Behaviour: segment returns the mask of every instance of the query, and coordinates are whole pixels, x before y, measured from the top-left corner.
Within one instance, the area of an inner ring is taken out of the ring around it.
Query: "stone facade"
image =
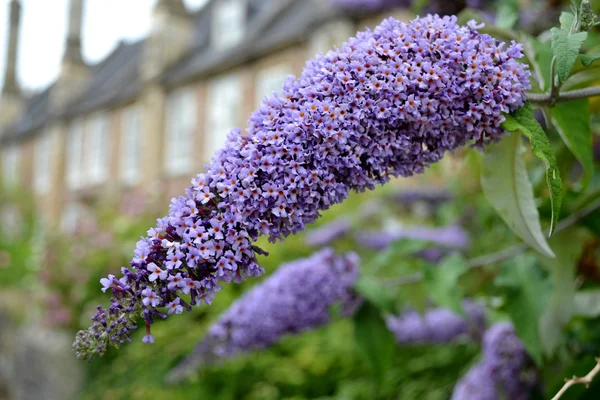
[[[113,201],[121,211],[132,207],[132,196],[161,200],[179,194],[189,183],[191,177],[203,168],[215,147],[232,127],[244,127],[246,119],[266,92],[279,89],[286,74],[298,75],[307,59],[340,43],[359,29],[381,19],[371,15],[351,15],[344,11],[334,9],[322,0],[210,0],[199,12],[187,12],[181,0],[159,0],[154,11],[151,32],[147,38],[138,43],[123,43],[95,67],[86,65],[81,58],[81,20],[82,0],[71,0],[69,29],[62,70],[56,82],[44,92],[26,100],[19,92],[4,93],[0,99],[0,159],[9,160],[8,152],[16,147],[20,149],[17,168],[0,161],[0,175],[35,193],[48,225],[74,228],[82,210],[98,202]],[[18,7],[19,0],[12,0],[11,7]],[[214,25],[226,22],[228,29]],[[15,33],[9,40],[19,43]],[[187,155],[175,160],[177,152]],[[11,24],[18,24],[18,18],[13,17]],[[227,98],[224,93],[234,93],[233,97]]]

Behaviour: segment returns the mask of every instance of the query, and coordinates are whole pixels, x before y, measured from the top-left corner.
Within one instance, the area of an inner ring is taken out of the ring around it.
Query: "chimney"
[[[158,0],[155,8],[157,9],[162,8],[169,11],[168,12],[182,16],[187,16],[188,12],[184,3],[183,0]]]
[[[19,40],[19,33],[21,17],[21,6],[19,0],[12,0],[10,4],[10,20],[7,51],[5,78],[2,93],[7,95],[20,96],[20,88],[17,79],[16,71],[17,55]]]
[[[191,48],[193,37],[193,23],[192,18],[185,5],[183,0],[158,0],[153,11],[152,27],[149,39],[145,41],[144,60],[141,67],[141,76],[144,81],[149,81],[154,79],[162,73],[167,68],[184,55]]]
[[[17,78],[16,68],[19,39],[19,34],[21,18],[21,5],[19,0],[11,0],[10,5],[10,16],[5,76],[0,99],[0,126],[6,126],[15,119],[21,111],[22,105],[21,90]]]
[[[79,65],[85,65],[82,57],[81,46],[81,36],[83,12],[83,0],[71,0],[70,2],[68,26],[68,33],[65,54],[64,52],[63,63],[69,63]]]
[[[68,26],[68,32],[66,40],[66,46],[62,61],[62,65],[59,77],[52,91],[52,106],[55,112],[60,114],[65,106],[69,105],[81,92],[89,78],[89,70],[82,56],[82,42],[81,37],[83,14],[83,0],[70,0]]]

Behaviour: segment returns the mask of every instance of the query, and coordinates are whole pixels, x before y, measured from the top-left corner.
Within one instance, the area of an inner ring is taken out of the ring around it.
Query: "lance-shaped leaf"
[[[393,335],[387,327],[385,320],[377,307],[366,301],[365,301],[354,317],[354,333],[355,339],[358,345],[371,365],[374,375],[380,385],[391,366],[393,361],[393,356],[396,345]]]
[[[582,180],[582,184],[583,188],[587,187],[590,180],[593,175],[594,165],[592,147],[592,135],[590,126],[589,103],[588,98],[579,100],[557,104],[551,109],[552,117],[552,121],[562,139],[573,154],[583,167],[584,173]]]
[[[554,231],[559,217],[563,194],[563,185],[557,165],[556,158],[554,154],[550,143],[543,129],[535,118],[531,105],[527,103],[511,115],[507,115],[503,125],[504,129],[511,132],[519,131],[528,138],[531,144],[533,153],[535,156],[544,162],[546,169],[546,179],[550,194],[552,213],[550,231],[550,236]]]
[[[552,28],[552,41],[551,45],[554,55],[556,58],[556,67],[560,81],[565,82],[568,78],[573,67],[579,55],[580,48],[587,37],[587,32],[582,32],[571,34],[567,31],[556,28]]]
[[[547,306],[540,319],[541,339],[542,348],[545,354],[552,356],[559,343],[563,327],[569,323],[573,315],[575,291],[575,281],[577,262],[580,256],[583,239],[576,229],[571,228],[560,232],[550,239],[550,243],[557,257],[550,259],[541,257],[540,261],[547,269],[552,287]]]
[[[516,133],[504,138],[499,144],[488,146],[483,158],[482,185],[484,193],[488,200],[511,229],[523,240],[537,251],[549,257],[555,256],[548,244],[542,232],[539,218],[539,214],[534,201],[533,189],[528,177],[527,172],[522,154],[524,150],[521,140],[521,136]]]
[[[542,359],[542,350],[541,337],[543,333],[540,328],[540,317],[546,308],[551,288],[547,280],[543,279],[541,272],[536,264],[536,257],[531,254],[519,256],[503,265],[496,279],[496,284],[503,288],[505,300],[505,308],[510,316],[519,337],[529,353],[539,366]]]
[[[564,11],[566,12],[562,12],[559,18],[561,29],[568,32],[570,31],[575,20],[575,15],[572,13],[568,12]]]
[[[581,61],[584,66],[589,67],[592,63],[598,59],[600,59],[600,54],[581,54],[580,57]]]

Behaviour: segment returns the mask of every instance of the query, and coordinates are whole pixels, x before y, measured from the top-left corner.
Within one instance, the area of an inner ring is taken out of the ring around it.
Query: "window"
[[[215,3],[215,13],[213,21],[213,36],[215,46],[221,48],[231,47],[240,42],[244,34],[246,7],[245,0],[221,0]]]
[[[47,193],[51,186],[52,174],[51,170],[52,164],[51,166],[52,144],[52,137],[50,131],[45,131],[36,139],[34,151],[34,167],[33,186],[35,191],[40,194]]]
[[[271,96],[275,93],[281,93],[285,80],[291,73],[290,68],[286,65],[276,65],[263,70],[258,74],[256,84],[255,99],[258,105],[266,97]]]
[[[196,101],[194,89],[182,89],[172,93],[169,97],[168,101],[167,116],[167,131],[165,137],[165,166],[168,174],[174,175],[188,173],[192,167],[192,163],[194,134],[196,123]]]
[[[8,145],[2,149],[2,165],[3,181],[8,185],[12,186],[18,184],[18,178],[20,159],[20,148],[16,145]]]
[[[84,216],[84,210],[83,206],[77,203],[69,203],[65,208],[61,220],[61,229],[63,233],[68,234],[74,234],[78,228],[81,224]]]
[[[24,223],[23,220],[23,216],[20,209],[16,205],[12,204],[4,204],[0,209],[0,233],[2,233],[3,239],[8,241],[13,240],[19,237],[23,232]]]
[[[87,152],[87,170],[89,182],[93,184],[102,183],[107,177],[108,168],[109,130],[108,120],[105,115],[97,115],[91,119],[88,135],[88,139],[85,144]]]
[[[325,53],[334,49],[335,46],[340,46],[348,37],[352,35],[355,30],[351,23],[343,21],[335,21],[326,25],[320,29],[311,37],[309,46],[310,46],[310,53]]]
[[[230,130],[236,126],[241,110],[241,82],[238,76],[232,75],[228,75],[217,79],[212,83],[209,95],[210,103],[210,108],[208,117],[207,144],[205,155],[210,158],[215,151],[223,147]]]
[[[124,111],[122,122],[122,137],[121,146],[122,150],[121,157],[121,176],[122,180],[125,184],[132,185],[136,184],[139,180],[140,175],[141,157],[141,131],[142,115],[140,106],[132,106]]]
[[[70,189],[77,189],[82,185],[83,181],[84,169],[83,146],[84,133],[83,128],[83,124],[79,119],[72,122],[69,133],[69,138],[67,146],[67,169],[66,174],[67,180],[67,184]]]

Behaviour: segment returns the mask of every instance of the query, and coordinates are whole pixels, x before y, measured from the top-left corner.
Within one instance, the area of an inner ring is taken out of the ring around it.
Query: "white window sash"
[[[128,185],[133,185],[139,182],[140,176],[141,154],[141,125],[142,121],[141,108],[138,106],[132,106],[123,113],[122,130],[122,138],[121,169],[122,181]]]
[[[103,183],[107,179],[108,157],[108,128],[109,130],[108,119],[105,115],[98,115],[91,120],[90,129],[88,136],[88,141],[85,145],[88,151],[88,179],[90,183],[95,184]]]
[[[51,180],[52,176],[51,169],[52,141],[51,132],[47,131],[41,134],[37,139],[35,143],[34,154],[34,175],[33,184],[35,192],[42,194],[48,192],[51,186]]]
[[[264,69],[258,74],[256,83],[255,98],[256,104],[258,105],[267,97],[269,97],[276,93],[280,94],[282,92],[284,83],[288,76],[292,74],[291,69],[288,65],[280,64]]]
[[[67,158],[67,164],[68,168],[67,175],[67,184],[70,189],[77,189],[82,185],[83,179],[83,162],[84,158],[83,149],[84,151],[83,143],[84,135],[83,124],[80,120],[76,120],[71,123],[69,134],[69,141],[67,147],[68,151]]]
[[[19,178],[21,154],[21,149],[16,145],[10,145],[2,148],[2,168],[3,180],[5,184],[9,186],[13,186],[17,184]]]
[[[167,112],[168,113],[166,122],[167,130],[165,137],[165,166],[166,172],[170,175],[179,175],[189,173],[193,165],[194,134],[196,123],[196,100],[195,91],[190,88],[185,88],[172,93],[169,98]]]
[[[209,104],[208,133],[208,142],[205,151],[205,158],[210,159],[215,152],[224,146],[227,136],[231,130],[236,127],[241,110],[241,79],[236,75],[228,75],[219,78],[212,83],[209,97],[211,100]]]
[[[214,43],[216,47],[221,48],[231,47],[240,42],[244,35],[246,6],[245,5],[245,0],[222,0],[216,3],[215,14],[213,20],[213,33]]]

